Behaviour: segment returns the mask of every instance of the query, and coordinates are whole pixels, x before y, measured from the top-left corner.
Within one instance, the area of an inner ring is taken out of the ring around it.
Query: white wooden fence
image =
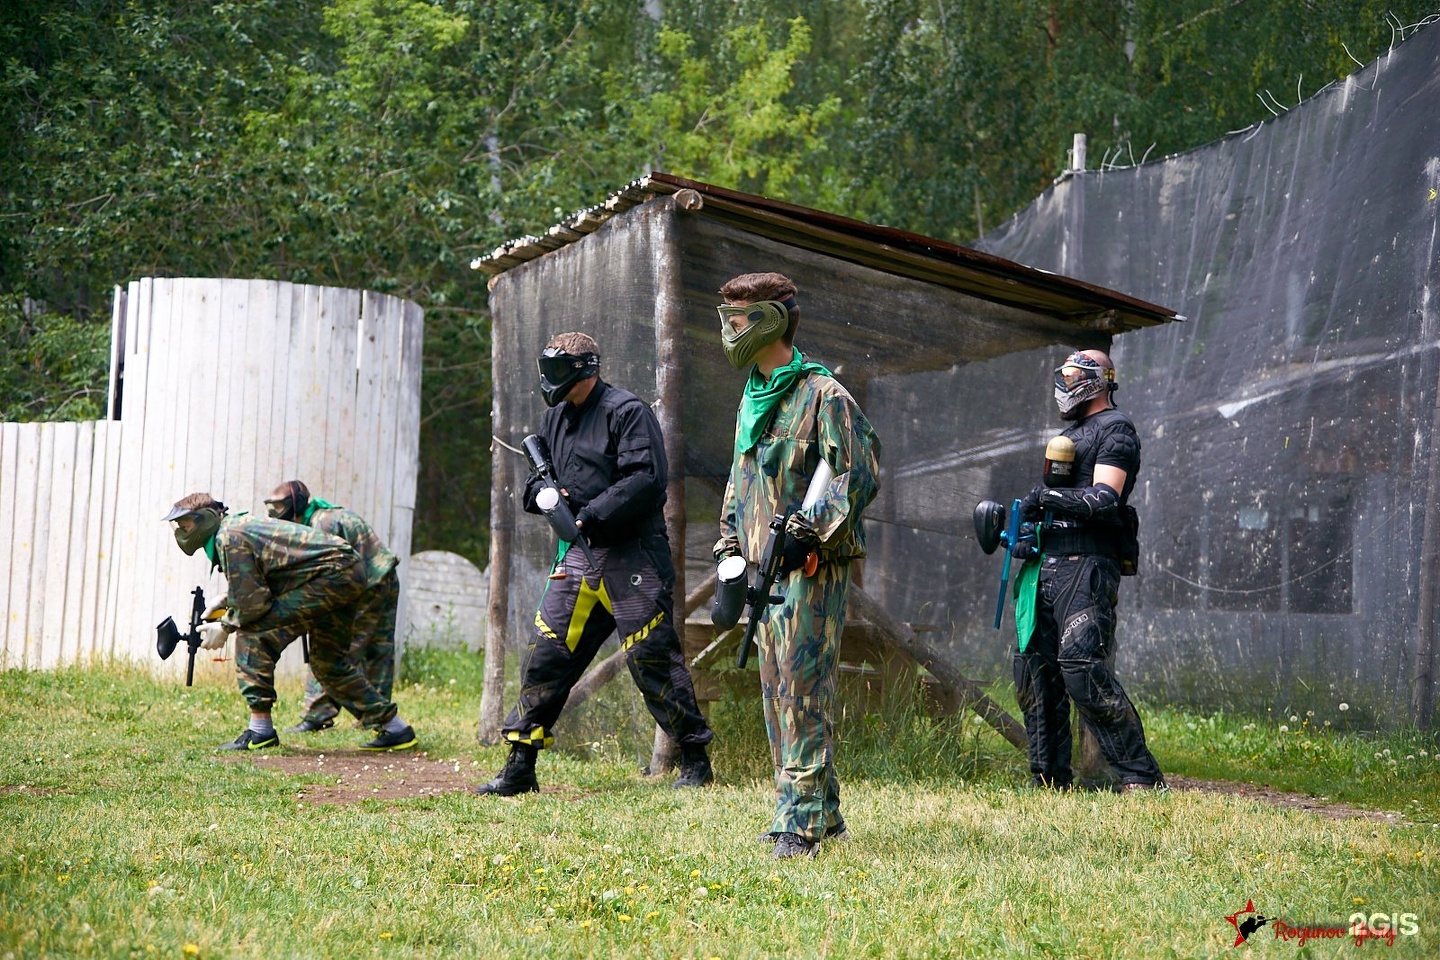
[[[218,599],[224,586],[201,553],[187,558],[176,546],[170,526],[159,519],[187,492],[209,491],[235,511],[264,512],[262,497],[281,480],[301,478],[315,495],[358,511],[402,559],[402,579],[409,556],[418,466],[419,399],[423,312],[409,301],[368,292],[267,281],[145,278],[115,292],[108,420],[82,423],[4,423],[0,434],[0,667],[51,668],[103,655],[155,664],[155,625],[168,614],[184,625],[196,584]],[[167,669],[183,670],[183,647]],[[406,635],[403,590],[398,637]]]

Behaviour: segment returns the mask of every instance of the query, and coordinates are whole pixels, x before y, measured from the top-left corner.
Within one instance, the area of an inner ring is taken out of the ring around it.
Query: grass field
[[[636,754],[649,733],[620,685],[570,723],[568,749],[548,752],[539,763],[544,794],[508,800],[468,796],[462,786],[488,777],[503,759],[503,748],[475,746],[479,664],[457,655],[410,660],[396,698],[421,735],[425,756],[375,759],[350,753],[363,736],[348,727],[286,741],[262,760],[218,758],[212,748],[241,730],[244,711],[232,685],[215,681],[189,689],[122,668],[0,674],[0,957],[704,957],[809,956],[916,957],[1220,957],[1255,949],[1267,956],[1440,955],[1440,766],[1433,737],[1411,733],[1376,739],[1340,731],[1342,716],[1202,717],[1142,705],[1154,750],[1169,775],[1234,780],[1328,798],[1338,816],[1301,811],[1244,794],[1176,789],[1162,794],[1041,793],[1025,788],[1022,758],[977,722],[928,719],[903,702],[840,722],[843,805],[854,839],[826,845],[816,861],[776,863],[755,836],[768,825],[771,785],[757,705],[740,701],[716,705],[718,787],[681,792],[637,773]],[[1411,914],[1393,940],[1285,939],[1301,927],[1348,928],[1353,914]],[[1232,917],[1251,904],[1270,921],[1238,948]],[[287,688],[276,720],[294,722],[299,689]]]

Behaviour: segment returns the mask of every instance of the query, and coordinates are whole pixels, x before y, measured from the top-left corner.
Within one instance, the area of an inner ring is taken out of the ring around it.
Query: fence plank
[[[356,481],[354,452],[359,439],[355,432],[357,357],[362,295],[358,291],[324,288],[323,314],[330,338],[330,351],[327,368],[327,401],[323,412],[325,463],[324,474],[334,493],[326,499],[347,505],[354,505]]]
[[[43,424],[24,424],[18,435],[16,467],[16,488],[9,609],[9,625],[7,646],[8,662],[14,666],[26,666],[32,583],[32,568],[35,552],[37,487],[39,482],[41,435]]]
[[[79,424],[72,422],[54,422],[46,425],[51,436],[51,463],[48,476],[49,494],[47,528],[46,559],[41,593],[44,599],[44,610],[38,633],[40,639],[39,666],[43,669],[50,669],[65,661],[65,623],[67,596],[67,583],[70,566],[69,548],[72,541],[76,464]]]
[[[16,607],[12,602],[11,579],[17,566],[15,543],[17,539],[18,493],[17,477],[20,437],[24,424],[6,422],[0,425],[0,669],[13,664],[10,654],[11,621]]]
[[[38,447],[36,469],[36,491],[32,511],[34,516],[31,541],[30,568],[28,572],[28,600],[29,606],[25,636],[25,666],[33,669],[42,663],[44,656],[46,582],[49,572],[51,478],[54,462],[55,424],[41,423],[37,432]]]
[[[101,421],[95,424],[88,494],[87,524],[80,553],[84,559],[80,603],[78,634],[82,656],[90,658],[108,650],[99,616],[100,604],[108,578],[109,523],[113,521],[114,479],[113,461],[121,426],[119,422]]]

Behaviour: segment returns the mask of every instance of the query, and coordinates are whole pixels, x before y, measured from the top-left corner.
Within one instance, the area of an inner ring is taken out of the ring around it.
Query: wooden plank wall
[[[315,495],[360,512],[402,559],[402,578],[409,555],[417,478],[423,312],[413,303],[378,294],[269,281],[143,278],[116,292],[112,339],[111,420],[80,423],[0,423],[0,667],[52,668],[103,655],[139,661],[179,676],[183,656],[161,665],[154,653],[155,625],[167,615],[185,621],[196,584],[212,599],[224,592],[223,577],[210,571],[202,553],[188,558],[176,548],[169,525],[159,521],[173,501],[190,492],[209,491],[236,512],[264,513],[263,496],[282,479],[302,478]],[[298,651],[281,663],[286,671],[299,671]],[[229,665],[204,666],[196,669],[229,672]],[[406,634],[403,606],[397,636]]]

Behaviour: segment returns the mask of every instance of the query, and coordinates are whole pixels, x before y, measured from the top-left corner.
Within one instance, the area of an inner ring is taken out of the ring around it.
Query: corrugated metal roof
[[[470,265],[494,276],[582,238],[619,213],[662,196],[673,196],[690,212],[711,216],[770,239],[887,272],[944,286],[979,298],[1064,319],[1103,333],[1115,333],[1185,319],[1170,309],[1107,289],[945,241],[654,171],[616,191],[602,203],[579,212],[550,228],[543,236],[527,236],[508,241]]]

